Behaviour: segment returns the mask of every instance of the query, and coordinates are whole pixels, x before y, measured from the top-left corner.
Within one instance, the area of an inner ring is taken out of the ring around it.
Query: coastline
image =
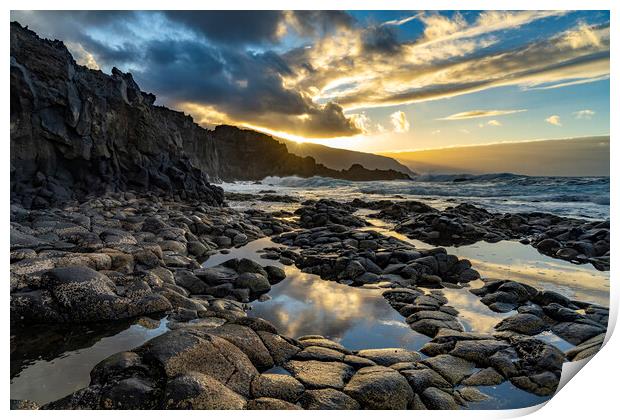
[[[134,350],[127,348],[96,365],[88,386],[42,408],[164,407],[180,407],[275,408],[382,407],[377,383],[384,381],[399,390],[401,408],[437,408],[476,407],[475,401],[488,400],[475,388],[499,381],[525,390],[531,395],[553,395],[563,360],[578,360],[596,352],[604,336],[608,309],[513,281],[480,280],[475,265],[430,245],[425,249],[375,231],[368,220],[454,216],[450,209],[440,212],[419,202],[336,202],[327,200],[299,202],[294,212],[252,210],[246,195],[246,211],[148,195],[118,193],[57,209],[24,211],[17,206],[12,207],[11,321],[16,332],[42,322],[70,325],[115,320],[122,322],[166,315],[166,332]],[[256,302],[286,278],[289,267],[317,277],[318,281],[336,281],[348,289],[377,289],[413,331],[431,340],[415,350],[346,348],[317,331],[309,337],[282,337],[271,322],[247,316],[248,303]],[[480,302],[503,318],[490,333],[467,331],[458,311],[446,297],[456,293],[480,298]],[[267,236],[278,245],[257,251],[260,259],[234,259],[236,250]],[[590,222],[552,217],[545,232],[584,227],[600,230]],[[537,337],[546,330],[572,344],[566,353]],[[516,242],[514,226],[493,224],[493,232]],[[229,383],[216,375],[231,362],[240,376]],[[470,237],[470,241],[497,239],[487,235],[488,219],[474,221],[486,233]],[[476,356],[481,350],[498,358],[490,367]],[[201,263],[211,255],[223,263],[205,268]],[[525,222],[523,234],[542,235]],[[465,206],[469,218],[485,210]],[[255,381],[268,383],[267,391],[253,389]],[[277,366],[294,376],[268,373]],[[405,229],[404,234],[420,240],[420,232]],[[182,394],[189,383],[198,395]],[[461,371],[463,376],[451,377],[445,369]],[[225,347],[228,360],[215,362]],[[198,366],[192,361],[198,356],[207,361]],[[285,394],[293,384],[298,393]],[[358,208],[370,209],[369,219]],[[214,388],[221,397],[213,397]]]

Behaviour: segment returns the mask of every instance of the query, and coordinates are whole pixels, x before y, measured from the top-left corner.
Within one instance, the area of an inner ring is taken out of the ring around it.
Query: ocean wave
[[[268,185],[297,188],[318,188],[325,187],[348,186],[352,186],[355,182],[344,180],[315,176],[308,178],[303,178],[296,176],[281,177],[273,176],[268,176],[262,180],[262,184]]]
[[[497,173],[480,175],[464,174],[434,174],[418,175],[412,180],[357,182],[320,177],[303,178],[295,176],[285,177],[268,177],[262,180],[262,189],[266,184],[272,188],[285,190],[296,189],[309,192],[309,197],[326,197],[338,200],[349,200],[355,197],[371,199],[390,198],[397,196],[407,199],[431,200],[435,203],[443,202],[447,205],[456,202],[468,202],[499,211],[539,210],[552,212],[560,215],[599,218],[608,218],[610,199],[610,177],[550,177],[517,175],[509,173]]]

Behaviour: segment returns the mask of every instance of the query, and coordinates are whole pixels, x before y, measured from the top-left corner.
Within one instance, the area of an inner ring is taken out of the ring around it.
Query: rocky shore
[[[590,263],[598,269],[608,271],[610,263],[610,221],[587,221],[563,217],[541,212],[505,214],[494,213],[467,203],[462,204],[439,211],[423,203],[415,202],[392,202],[366,203],[361,200],[354,200],[351,204],[358,208],[379,210],[373,217],[395,222],[395,230],[412,238],[436,245],[447,246],[471,244],[479,241],[496,242],[503,240],[518,240],[526,244],[530,244],[543,254],[577,263]]]
[[[90,386],[41,407],[45,409],[111,408],[278,409],[457,409],[487,398],[477,387],[509,383],[535,395],[550,396],[556,389],[564,361],[582,359],[595,353],[602,344],[608,319],[608,309],[513,281],[485,279],[482,288],[470,288],[467,284],[481,277],[469,261],[446,253],[444,248],[419,249],[406,242],[369,230],[367,221],[353,213],[360,203],[342,203],[326,200],[304,202],[294,213],[253,210],[241,211],[168,196],[130,192],[110,194],[56,208],[29,211],[14,203],[11,208],[11,328],[33,328],[41,323],[75,325],[106,321],[120,322],[142,316],[169,317],[169,331],[139,347],[113,355],[92,368]],[[353,350],[322,336],[286,337],[267,321],[247,316],[247,303],[259,299],[287,276],[281,267],[233,257],[206,269],[200,263],[210,256],[267,235],[280,245],[261,250],[263,258],[354,287],[382,288],[385,300],[405,318],[411,329],[432,338],[418,352],[401,348]],[[490,335],[464,331],[459,314],[442,292],[445,287],[480,296],[481,302],[500,313],[509,312]],[[566,353],[536,337],[548,330],[576,346]],[[13,408],[36,408],[36,404],[25,401],[12,401]],[[423,207],[419,203],[399,204],[415,211]]]
[[[48,339],[66,344],[50,354],[50,359],[138,325],[157,325],[161,334],[96,362],[86,386],[54,401],[38,404],[26,398],[10,401],[13,409],[464,409],[490,398],[481,387],[504,385],[546,398],[555,392],[564,362],[590,357],[602,346],[608,322],[608,308],[510,279],[483,278],[471,261],[451,254],[443,246],[511,240],[530,244],[545,255],[609,271],[609,221],[593,222],[540,213],[495,214],[467,203],[441,210],[416,201],[304,200],[267,190],[254,195],[226,192],[211,183],[215,180],[260,180],[267,176],[326,176],[351,180],[407,179],[408,175],[392,170],[368,170],[358,165],[337,171],[287,152],[286,146],[265,135],[224,125],[207,131],[185,115],[154,104],[155,96],[141,91],[131,76],[116,69],[109,75],[77,65],[62,42],[42,40],[33,31],[11,23],[11,147],[10,288],[11,358],[18,362],[10,375],[19,374],[20,361],[39,357]],[[248,316],[251,303],[265,301],[293,268],[344,288],[369,288],[407,330],[425,339],[419,348],[348,348],[322,330],[300,337],[287,336],[266,319]],[[477,332],[468,327],[452,292],[461,293],[503,317],[490,332]],[[375,229],[360,209],[394,225],[394,231],[430,245],[418,247]],[[233,255],[236,250],[254,245],[266,237],[271,240],[256,259]],[[572,346],[564,351],[545,340],[544,332],[564,340]],[[57,327],[80,338],[66,339],[47,331]],[[245,203],[241,211],[227,206],[233,199]],[[288,205],[274,212],[268,205],[274,202]]]

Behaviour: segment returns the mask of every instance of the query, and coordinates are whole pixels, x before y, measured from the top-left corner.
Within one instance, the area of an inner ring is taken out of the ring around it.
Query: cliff
[[[26,206],[42,207],[71,198],[108,191],[142,190],[196,197],[214,206],[223,203],[223,190],[208,183],[217,180],[258,180],[270,175],[281,176],[296,175],[305,177],[318,175],[346,179],[407,179],[408,175],[393,171],[371,171],[357,167],[344,171],[336,171],[316,163],[313,158],[303,158],[290,154],[285,146],[265,134],[221,125],[210,131],[195,124],[191,116],[153,104],[156,98],[153,94],[142,92],[130,74],[114,68],[111,75],[78,65],[62,42],[41,39],[33,32],[13,21],[11,25],[11,197]]]

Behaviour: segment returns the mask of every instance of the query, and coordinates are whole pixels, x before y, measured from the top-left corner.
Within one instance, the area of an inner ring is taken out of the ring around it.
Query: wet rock
[[[356,410],[360,408],[360,406],[358,402],[344,393],[330,388],[315,390],[307,390],[302,396],[299,401],[303,408],[309,410]]]
[[[259,274],[246,272],[238,276],[235,282],[235,286],[239,288],[246,288],[250,290],[251,294],[255,295],[259,295],[268,292],[271,288],[269,281],[263,275]]]
[[[360,369],[351,379],[344,389],[344,392],[359,402],[362,408],[369,409],[406,409],[412,401],[414,394],[406,379],[393,369],[381,366],[374,366]]]
[[[483,401],[489,398],[489,396],[483,393],[477,389],[472,387],[465,387],[458,390],[457,392],[462,399],[469,402],[476,402]]]
[[[267,374],[266,373],[255,377],[252,383],[251,390],[252,396],[255,398],[264,397],[275,398],[293,403],[295,403],[301,396],[305,390],[304,386],[298,381],[291,376],[278,374]]]
[[[488,339],[490,340],[474,340],[460,341],[456,342],[454,349],[449,353],[452,355],[475,363],[479,365],[484,365],[488,357],[500,350],[509,347],[508,343],[503,341]]]
[[[284,270],[278,267],[272,266],[266,266],[264,268],[267,273],[270,284],[274,284],[278,283],[286,278],[286,275]]]
[[[571,304],[570,300],[564,296],[556,292],[546,290],[539,293],[532,301],[542,306],[547,306],[552,303],[556,303],[562,306],[567,307]]]
[[[582,360],[596,354],[601,347],[603,343],[606,335],[602,333],[585,341],[579,345],[567,351],[566,355],[569,360],[574,361]]]
[[[459,322],[453,317],[447,320],[443,320],[431,318],[426,318],[420,319],[413,321],[413,317],[411,318],[407,318],[407,323],[411,319],[412,321],[409,325],[414,330],[430,337],[435,337],[439,330],[444,329],[458,330],[462,330],[463,328]],[[439,313],[437,310],[433,313]]]
[[[191,371],[167,382],[164,400],[164,407],[168,409],[208,409],[212,410],[233,409],[237,410],[245,408],[246,402],[244,398],[227,387],[219,381],[206,374]]]
[[[27,400],[23,400],[11,399],[10,402],[10,410],[35,410],[39,409],[39,405],[34,402]]]
[[[301,410],[302,408],[296,405],[289,402],[278,399],[266,397],[262,397],[257,399],[248,401],[248,402],[245,408],[248,410]]]
[[[345,356],[344,354],[338,351],[329,348],[317,346],[310,346],[305,348],[300,352],[295,355],[295,358],[301,360],[333,361],[343,361]]]
[[[354,369],[344,363],[338,362],[323,362],[311,360],[303,361],[292,360],[284,364],[285,369],[292,373],[294,377],[300,381],[305,387],[313,389],[332,387],[330,388],[340,389],[344,388],[345,384],[354,374]]]
[[[375,349],[361,350],[357,352],[357,356],[370,360],[379,365],[388,366],[402,362],[416,362],[420,360],[420,355],[416,352],[400,348],[387,348],[383,349]]]
[[[475,367],[474,363],[461,358],[450,355],[439,355],[421,361],[421,362],[437,372],[453,385],[459,384],[462,380],[470,375]]]
[[[256,332],[249,327],[230,323],[228,323],[217,328],[211,331],[211,333],[227,340],[245,353],[256,368],[262,371],[270,368],[275,364],[269,352]]]
[[[102,391],[100,402],[101,408],[110,409],[151,409],[156,408],[160,398],[160,391],[151,380],[135,377],[119,380],[111,386],[105,387]]]
[[[552,326],[551,328],[554,333],[572,344],[578,345],[591,338],[604,333],[606,331],[605,327],[598,325],[593,325],[588,323],[574,322],[562,322]]]
[[[298,339],[302,346],[306,347],[313,346],[325,347],[331,349],[338,351],[342,353],[348,354],[352,353],[350,351],[340,344],[331,340],[321,337],[316,337],[312,336],[309,338],[301,337]]]
[[[356,369],[359,369],[364,367],[373,366],[377,364],[371,360],[361,357],[354,355],[345,355],[344,360],[344,362],[353,367]]]
[[[443,378],[440,374],[429,368],[420,368],[416,369],[404,370],[400,372],[407,380],[414,392],[418,394],[423,392],[427,387],[433,387],[443,389],[451,389],[452,385]]]
[[[269,351],[276,365],[281,365],[288,361],[300,351],[300,348],[290,343],[279,335],[264,331],[257,331],[257,333],[262,340],[265,346]]]
[[[461,384],[469,386],[489,386],[501,384],[505,380],[503,376],[498,373],[495,369],[489,367],[476,372],[467,378],[462,381]]]
[[[534,315],[525,313],[519,313],[507,318],[506,318],[496,325],[495,329],[499,331],[504,331],[508,330],[527,335],[536,335],[548,329],[548,325],[540,318]]]
[[[244,317],[236,320],[231,323],[246,326],[257,332],[261,331],[270,333],[277,334],[276,328],[269,322],[261,318],[251,317]]]
[[[421,395],[421,398],[425,407],[429,409],[436,410],[456,410],[460,408],[456,402],[451,394],[440,389],[431,387],[425,389]]]
[[[232,344],[220,337],[205,333],[197,336],[188,331],[180,330],[173,330],[151,340],[136,350],[145,362],[155,362],[161,365],[166,375],[172,377],[190,372],[202,373],[220,381],[235,392],[244,396],[249,396],[250,392],[249,388],[252,380],[258,373],[248,356]]]

